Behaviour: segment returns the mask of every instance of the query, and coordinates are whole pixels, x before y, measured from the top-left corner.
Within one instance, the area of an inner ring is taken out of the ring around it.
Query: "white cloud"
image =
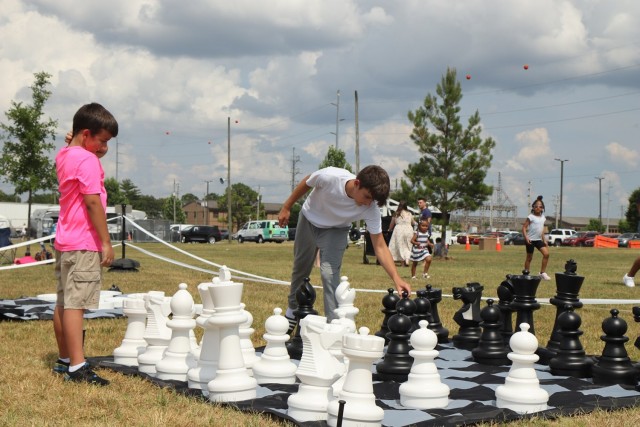
[[[615,163],[623,164],[623,165],[631,167],[636,167],[640,159],[640,151],[628,148],[621,144],[616,142],[612,142],[604,146],[607,152],[611,161]]]

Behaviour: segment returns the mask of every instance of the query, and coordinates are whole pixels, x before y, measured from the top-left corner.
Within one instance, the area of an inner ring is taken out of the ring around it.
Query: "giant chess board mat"
[[[12,300],[0,299],[0,321],[5,320],[25,321],[28,320],[52,320],[56,303],[31,297],[25,297]],[[84,316],[86,319],[98,318],[114,318],[123,316],[123,311],[121,307],[108,309],[86,310]]]
[[[594,385],[592,380],[552,375],[547,366],[536,364],[535,368],[541,385],[550,395],[547,410],[528,415],[520,415],[512,410],[496,408],[495,389],[505,382],[510,366],[494,366],[480,365],[472,360],[470,351],[458,349],[447,343],[436,347],[440,352],[436,362],[442,382],[450,386],[449,405],[444,409],[422,410],[408,409],[400,405],[399,383],[391,381],[380,381],[375,372],[375,366],[372,366],[374,391],[377,405],[384,409],[383,426],[431,426],[471,424],[483,422],[500,422],[517,420],[533,416],[551,418],[579,413],[587,413],[596,409],[611,410],[640,405],[640,392],[629,386],[604,386]],[[226,404],[243,411],[259,412],[303,426],[327,426],[326,422],[299,422],[287,415],[287,398],[297,392],[298,385],[263,384],[258,386],[256,399]],[[92,364],[127,374],[144,376],[158,386],[175,388],[179,392],[204,399],[199,390],[189,390],[186,383],[175,381],[162,381],[140,373],[135,368],[115,364],[112,357],[90,358]]]

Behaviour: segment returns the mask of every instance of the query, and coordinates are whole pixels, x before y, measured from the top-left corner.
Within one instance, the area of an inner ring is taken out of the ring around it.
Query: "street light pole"
[[[209,225],[209,218],[208,201],[207,197],[209,193],[209,183],[215,181],[213,180],[203,180],[206,184],[206,191],[203,203],[205,207],[205,225]]]
[[[231,168],[230,170],[231,165],[230,158],[231,160],[230,151],[230,117],[228,117],[228,160],[227,183],[227,195],[228,213],[227,211],[228,217],[228,243],[231,244],[232,226],[232,216],[231,204],[232,200],[231,193],[231,182],[230,178],[231,174]]]
[[[598,218],[600,222],[600,223],[602,227],[602,190],[601,181],[605,178],[603,177],[595,177],[595,179],[599,180],[599,214]]]
[[[334,105],[334,103],[331,104],[336,106],[336,130],[335,134],[336,138],[335,148],[338,149],[339,129],[339,121],[340,123],[339,115],[340,95],[340,90],[338,90],[337,93],[337,101]]]
[[[563,227],[562,221],[563,201],[563,176],[564,162],[569,161],[568,159],[562,159],[557,158],[553,159],[561,163],[560,186],[560,190],[559,209],[559,213],[560,227]]]

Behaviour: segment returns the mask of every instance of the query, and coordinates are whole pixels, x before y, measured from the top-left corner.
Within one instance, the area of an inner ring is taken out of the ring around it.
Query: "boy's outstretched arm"
[[[278,216],[279,225],[283,227],[288,224],[290,216],[290,211],[292,206],[311,188],[306,183],[310,176],[308,175],[302,179],[298,185],[296,186],[291,194],[284,203]]]
[[[382,233],[370,235],[376,256],[380,264],[385,270],[394,283],[397,291],[401,297],[404,290],[410,295],[411,293],[411,286],[403,280],[399,275],[391,254],[382,234]]]

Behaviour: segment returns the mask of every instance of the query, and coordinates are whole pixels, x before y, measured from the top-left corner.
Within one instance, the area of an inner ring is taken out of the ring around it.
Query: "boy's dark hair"
[[[110,133],[112,137],[116,137],[118,134],[118,123],[112,114],[100,104],[96,103],[91,103],[82,106],[75,114],[73,118],[73,137],[86,128],[93,135],[95,135],[104,129]]]
[[[386,171],[378,165],[370,165],[365,167],[358,173],[356,177],[360,182],[360,187],[364,188],[370,191],[372,197],[380,207],[385,205],[390,192],[390,180]]]

